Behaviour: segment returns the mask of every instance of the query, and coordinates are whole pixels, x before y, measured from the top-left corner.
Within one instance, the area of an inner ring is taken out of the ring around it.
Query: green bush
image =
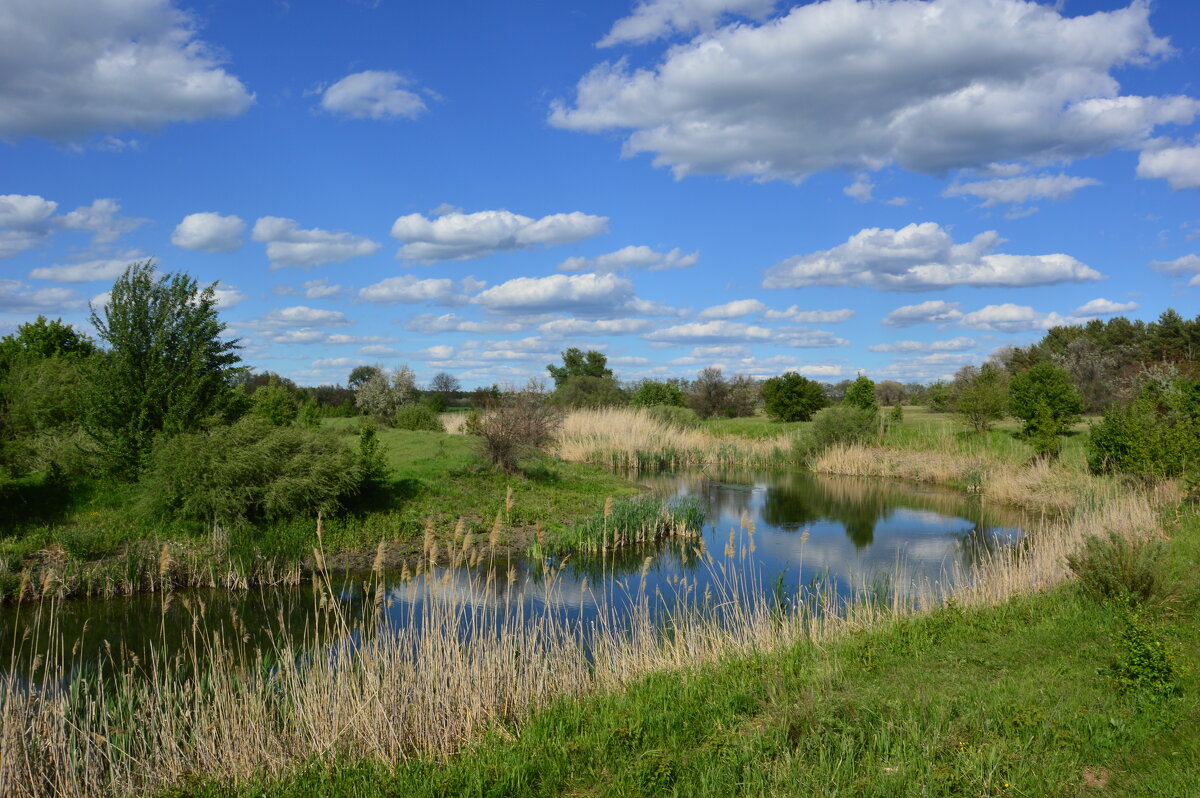
[[[842,404],[820,410],[813,417],[812,424],[797,439],[797,446],[802,457],[815,455],[834,445],[865,444],[876,438],[879,427],[878,411]]]
[[[1123,627],[1116,637],[1119,657],[1109,670],[1109,676],[1122,693],[1142,692],[1157,696],[1171,695],[1176,690],[1176,671],[1171,654],[1165,640],[1140,614],[1132,611],[1125,614]]]
[[[686,398],[679,385],[673,382],[661,382],[650,380],[646,380],[639,385],[630,399],[630,405],[637,407],[670,406],[679,407],[686,407]]]
[[[787,372],[781,376],[770,378],[763,382],[761,390],[766,412],[770,417],[787,422],[808,421],[814,413],[824,407],[827,403],[821,384],[793,372]]]
[[[144,509],[160,517],[232,525],[281,519],[335,509],[353,497],[362,489],[363,473],[357,458],[332,432],[313,430],[296,426],[276,427],[265,419],[249,416],[234,424],[199,433],[187,433],[161,440],[152,452],[147,470],[138,487]]]
[[[273,378],[271,382],[258,388],[252,395],[250,401],[250,413],[263,419],[275,426],[286,426],[292,424],[297,418],[299,411],[296,401],[291,392],[281,385]]]
[[[1161,543],[1134,543],[1113,531],[1104,537],[1094,536],[1087,538],[1082,552],[1067,556],[1068,566],[1078,578],[1081,589],[1087,594],[1099,601],[1131,605],[1144,604],[1162,600],[1168,593],[1168,580],[1162,562],[1166,550]]]
[[[701,418],[690,408],[667,405],[657,405],[645,408],[645,412],[657,421],[679,429],[698,429],[701,425]]]
[[[1177,378],[1165,390],[1152,384],[1145,387],[1137,400],[1127,406],[1112,405],[1105,410],[1103,420],[1091,429],[1087,443],[1088,467],[1095,473],[1125,473],[1143,477],[1169,478],[1189,475],[1200,471],[1200,401],[1195,400],[1197,381]]]
[[[428,405],[412,403],[402,406],[394,416],[391,423],[394,428],[403,430],[444,432],[445,428],[438,415]]]
[[[474,408],[469,411],[462,427],[463,434],[474,436],[480,436],[482,433],[482,420],[483,414],[479,409]]]
[[[860,375],[849,385],[843,399],[843,404],[855,408],[877,412],[879,407],[875,391],[875,383],[867,377]]]

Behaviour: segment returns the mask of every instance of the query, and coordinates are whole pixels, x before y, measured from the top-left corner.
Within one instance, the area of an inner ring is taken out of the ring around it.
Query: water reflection
[[[445,602],[455,607],[469,606],[494,618],[548,611],[585,623],[600,613],[668,610],[679,596],[720,595],[732,573],[762,592],[781,589],[794,596],[816,580],[842,596],[884,579],[902,594],[928,582],[949,582],[964,578],[981,556],[1020,538],[1020,519],[984,512],[978,502],[954,492],[887,481],[823,476],[799,471],[697,471],[682,474],[642,475],[638,478],[662,497],[701,498],[709,514],[700,540],[631,546],[595,557],[568,556],[548,563],[506,558],[469,567],[433,569],[406,583],[398,574],[387,574],[378,596],[362,574],[334,576],[335,594],[348,616],[357,617],[381,601],[389,624],[421,624],[422,602]],[[234,636],[250,650],[270,647],[271,636],[283,630],[295,639],[305,638],[324,594],[309,585],[231,593],[219,591],[182,592],[172,597],[151,596],[71,601],[57,605],[0,607],[0,652],[21,651],[22,655],[0,669],[23,671],[32,657],[51,653],[45,641],[55,636],[64,640],[69,659],[87,662],[114,652],[132,651],[140,657],[175,646],[196,634]]]

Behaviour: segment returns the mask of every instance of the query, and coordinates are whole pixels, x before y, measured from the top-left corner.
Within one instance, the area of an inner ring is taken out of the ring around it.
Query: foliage
[[[459,380],[451,374],[444,372],[440,372],[433,377],[430,384],[430,390],[441,394],[448,400],[452,395],[456,394],[462,389]]]
[[[847,387],[842,403],[850,407],[877,412],[879,407],[875,391],[875,383],[866,376],[860,375]]]
[[[937,413],[949,412],[953,407],[952,393],[948,384],[939,380],[926,387],[922,399],[925,406],[931,411]]]
[[[378,366],[360,385],[355,395],[356,406],[363,412],[371,416],[379,423],[388,423],[399,411],[401,407],[414,401],[416,395],[414,371],[405,364],[396,368],[390,377]]]
[[[1087,443],[1088,467],[1095,473],[1126,473],[1144,477],[1177,477],[1196,472],[1200,467],[1200,380],[1165,375],[1162,380],[1148,380],[1136,400],[1126,406],[1114,405],[1105,410],[1102,421],[1091,428]]]
[[[1161,634],[1156,631],[1140,613],[1128,612],[1124,615],[1122,628],[1115,638],[1120,658],[1110,667],[1109,676],[1121,693],[1143,692],[1156,696],[1170,695],[1176,691],[1176,670],[1171,653]]]
[[[796,440],[801,456],[811,456],[817,454],[834,445],[867,444],[878,436],[879,415],[877,410],[857,407],[844,403],[825,408],[817,412],[813,417],[811,426]]]
[[[788,372],[783,375],[765,380],[762,385],[762,394],[767,414],[778,420],[787,422],[808,421],[816,411],[824,407],[827,403],[820,383],[806,378],[794,372]]]
[[[131,478],[143,468],[158,435],[172,436],[201,429],[209,418],[223,409],[239,360],[239,341],[223,338],[225,326],[218,318],[214,283],[201,291],[195,280],[180,272],[156,277],[152,260],[131,265],[113,285],[109,304],[98,312],[94,307],[89,319],[109,348],[93,381],[85,427],[97,440],[112,472]]]
[[[655,405],[644,409],[650,416],[661,422],[680,429],[698,429],[701,425],[701,420],[697,414],[689,408],[669,405]]]
[[[607,359],[605,355],[595,350],[589,350],[585,352],[572,346],[561,353],[563,363],[560,367],[549,363],[546,368],[555,382],[556,388],[572,377],[613,378],[613,371],[607,367]]]
[[[379,376],[383,376],[383,370],[381,366],[375,365],[361,365],[354,368],[348,376],[347,383],[349,389],[357,392],[365,384],[374,377]]]
[[[394,428],[415,431],[423,430],[425,431],[444,432],[445,428],[436,412],[425,404],[412,403],[402,406],[393,418],[391,424]]]
[[[729,382],[729,388],[725,406],[721,410],[721,415],[727,418],[739,418],[753,416],[760,398],[760,389],[758,384],[750,375],[734,375]]]
[[[903,404],[897,401],[892,407],[888,414],[888,424],[902,424],[904,420]]]
[[[1012,379],[1009,390],[1009,403],[1012,414],[1025,422],[1025,434],[1064,435],[1070,426],[1080,419],[1083,408],[1082,400],[1069,375],[1065,370],[1048,363],[1039,363],[1018,374]]]
[[[154,450],[140,486],[143,504],[155,516],[229,525],[276,520],[336,508],[360,491],[364,474],[355,455],[332,433],[306,429],[298,426],[278,427],[261,418],[252,416],[208,432],[186,433],[161,440]]]
[[[482,434],[482,412],[476,408],[472,408],[468,413],[466,418],[462,426],[462,431],[464,435],[479,436]]]
[[[630,404],[636,407],[671,406],[682,408],[686,407],[686,397],[678,384],[673,381],[664,381],[644,380],[637,387],[630,399]]]
[[[368,494],[376,492],[387,483],[390,473],[387,462],[385,449],[379,439],[377,427],[371,421],[366,421],[359,426],[357,465],[360,474],[362,492]]]
[[[1165,548],[1160,542],[1134,542],[1112,530],[1105,536],[1092,536],[1087,539],[1082,550],[1067,557],[1068,566],[1078,579],[1081,589],[1096,600],[1130,606],[1151,603],[1161,600],[1169,594],[1168,577],[1163,566]]]
[[[753,415],[759,396],[757,383],[747,375],[736,375],[730,380],[725,380],[721,368],[709,367],[702,370],[690,386],[686,403],[702,418],[710,418],[720,416],[729,418],[742,417]]]
[[[564,407],[575,408],[588,408],[622,406],[628,403],[628,397],[612,376],[601,377],[582,375],[572,375],[559,382],[552,398],[555,403]]]
[[[18,325],[16,333],[0,338],[0,360],[6,360],[14,356],[41,359],[66,356],[87,357],[96,353],[95,344],[88,336],[77,331],[70,325],[64,324],[60,318],[50,322],[40,314],[33,322],[28,322]]]
[[[546,402],[540,394],[531,389],[507,393],[480,421],[480,445],[482,454],[487,460],[507,473],[515,471],[518,462],[521,458],[547,446],[554,441],[554,434],[562,420],[561,412]]]
[[[300,411],[291,393],[276,381],[272,381],[267,384],[258,388],[252,395],[250,412],[276,426],[286,426],[295,422]]]
[[[1003,370],[989,363],[985,363],[980,369],[961,370],[956,377],[953,396],[954,408],[962,417],[965,422],[980,434],[986,433],[994,423],[1004,418],[1007,412],[1009,401],[1009,391],[1007,375]]]
[[[885,406],[897,405],[901,404],[908,398],[909,394],[906,388],[898,382],[891,380],[885,380],[875,384],[875,392],[878,403]]]

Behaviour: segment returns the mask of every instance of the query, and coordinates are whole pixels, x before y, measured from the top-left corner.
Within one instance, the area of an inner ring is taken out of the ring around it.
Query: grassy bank
[[[1200,655],[1195,574],[1200,562],[1200,516],[1193,510],[1170,528],[1169,556],[1162,567],[1179,589],[1131,627],[1128,612],[1116,603],[1101,604],[1070,584],[994,606],[941,609],[928,614],[885,621],[867,631],[821,644],[803,641],[776,652],[643,677],[623,690],[555,703],[516,728],[506,726],[450,760],[419,760],[394,769],[367,762],[326,761],[280,780],[244,785],[238,795],[306,795],[507,796],[614,795],[1034,796],[1061,795],[1187,796],[1200,780],[1200,675],[1192,665]],[[1124,690],[1119,675],[1149,646],[1160,642],[1173,657],[1174,671],[1162,684],[1151,681]],[[222,795],[227,786],[206,785],[186,793]]]
[[[0,601],[21,597],[124,594],[170,587],[294,583],[311,569],[317,519],[309,518],[231,528],[154,517],[141,510],[136,485],[82,481],[51,484],[44,474],[17,484],[6,508],[10,516],[0,536]],[[516,474],[505,474],[479,459],[474,440],[461,435],[384,429],[379,432],[392,471],[382,494],[358,511],[327,515],[322,520],[323,546],[333,567],[369,569],[383,540],[385,566],[396,567],[420,555],[428,525],[437,537],[461,536],[464,532],[491,537],[495,528],[501,550],[524,551],[538,527],[560,534],[601,512],[607,498],[639,495],[641,487],[596,465],[566,462],[547,456],[526,460]],[[356,446],[357,419],[329,419],[327,424],[346,433],[346,446]]]

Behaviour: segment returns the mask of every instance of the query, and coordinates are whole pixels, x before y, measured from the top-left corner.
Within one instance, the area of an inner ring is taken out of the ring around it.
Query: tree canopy
[[[782,421],[808,421],[815,412],[827,404],[822,385],[816,381],[810,380],[794,372],[788,372],[781,376],[770,378],[763,382],[761,389],[766,411],[772,417]]]
[[[610,378],[614,376],[612,370],[608,368],[606,355],[594,350],[583,351],[578,348],[572,347],[561,352],[562,366],[548,364],[546,368],[553,379],[557,388],[571,377],[581,377]]]

